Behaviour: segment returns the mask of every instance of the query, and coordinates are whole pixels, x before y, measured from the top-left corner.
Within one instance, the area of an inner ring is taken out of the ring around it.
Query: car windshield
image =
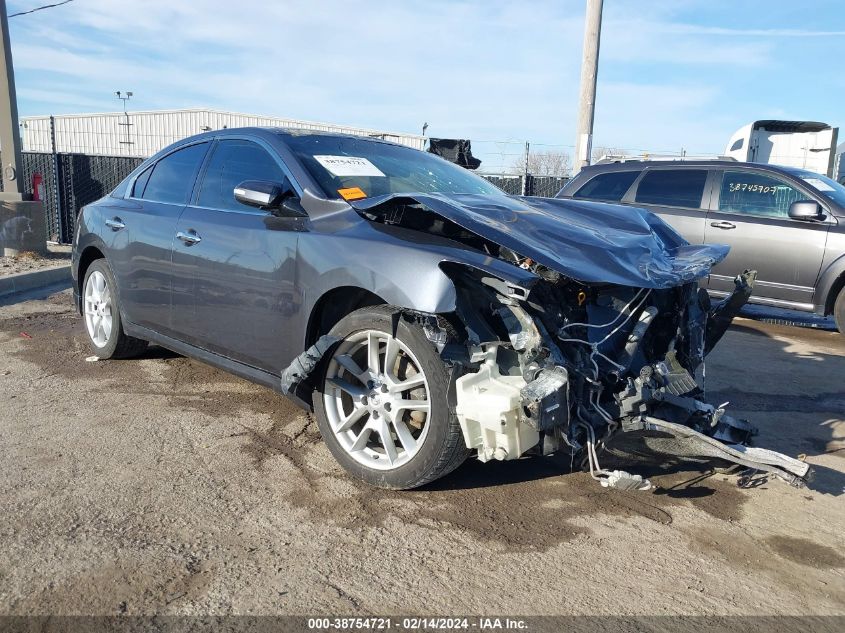
[[[795,169],[789,171],[817,190],[824,196],[830,199],[841,206],[845,206],[845,186],[826,176],[805,170]]]
[[[500,189],[464,168],[429,153],[402,146],[361,138],[311,134],[290,134],[285,140],[290,148],[329,198],[352,200],[397,193],[433,193],[505,195]]]

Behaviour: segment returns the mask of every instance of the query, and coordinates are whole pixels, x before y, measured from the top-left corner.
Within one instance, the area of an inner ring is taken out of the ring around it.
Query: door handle
[[[736,228],[736,225],[730,222],[724,221],[719,221],[717,222],[711,222],[711,227],[722,229],[732,229]]]
[[[201,241],[201,237],[197,235],[194,230],[189,230],[188,232],[184,232],[180,231],[176,233],[176,237],[188,246],[191,246]]]
[[[105,221],[106,226],[110,228],[114,231],[118,231],[125,228],[125,224],[120,217],[115,217]]]

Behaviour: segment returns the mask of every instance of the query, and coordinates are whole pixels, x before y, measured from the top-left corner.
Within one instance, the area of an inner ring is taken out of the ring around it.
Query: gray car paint
[[[647,208],[660,216],[692,243],[709,242],[727,244],[732,248],[726,259],[714,267],[707,284],[710,291],[718,295],[726,294],[733,288],[733,276],[745,268],[758,270],[759,274],[751,302],[826,314],[832,311],[833,303],[845,280],[845,209],[797,176],[778,166],[727,161],[691,161],[668,163],[627,161],[623,163],[599,164],[583,170],[559,192],[558,197],[569,198],[596,175],[613,171],[643,170],[623,197],[621,204]],[[718,210],[721,177],[724,170],[749,171],[783,179],[821,205],[827,214],[823,221],[807,221],[722,212]],[[697,209],[643,205],[635,202],[636,189],[645,172],[650,170],[704,168],[710,171],[701,206]],[[733,228],[724,229],[717,227],[727,221]]]
[[[284,135],[275,129],[249,128],[206,133],[177,143],[144,162],[115,192],[82,210],[72,259],[77,296],[81,285],[80,263],[88,247],[100,249],[114,269],[125,330],[129,333],[199,357],[268,384],[272,381],[258,374],[277,376],[309,345],[310,319],[317,303],[335,289],[350,287],[368,290],[386,303],[425,313],[445,313],[455,310],[456,289],[447,271],[449,262],[476,269],[518,288],[527,289],[538,279],[534,273],[444,237],[364,220],[360,212],[387,203],[387,199],[371,199],[356,210],[343,201],[327,199],[284,144]],[[491,240],[511,244],[523,253],[573,278],[644,287],[669,287],[707,274],[710,265],[726,255],[723,247],[689,246],[663,222],[647,212],[633,217],[622,207],[602,208],[600,221],[576,222],[580,210],[593,204],[501,196],[481,197],[430,195],[417,197],[444,217],[470,225],[475,232]],[[196,206],[196,190],[187,205],[170,205],[131,198],[132,182],[148,165],[192,142],[213,142],[220,137],[254,140],[275,155],[298,195],[307,218],[279,217],[270,212],[212,210]],[[175,238],[177,231],[192,231],[203,241],[189,246]],[[120,218],[125,227],[115,231],[104,223],[111,218]]]

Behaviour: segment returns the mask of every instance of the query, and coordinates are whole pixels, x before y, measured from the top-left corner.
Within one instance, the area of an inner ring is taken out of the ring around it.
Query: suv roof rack
[[[695,155],[685,154],[681,155],[661,154],[653,154],[646,153],[638,155],[624,155],[606,154],[593,163],[594,164],[622,163],[629,162],[647,162],[670,161],[699,161],[712,160],[731,161],[736,162],[735,158],[729,156],[719,155]]]

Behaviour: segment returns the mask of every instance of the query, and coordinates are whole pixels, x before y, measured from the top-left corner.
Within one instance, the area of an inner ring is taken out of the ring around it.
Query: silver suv
[[[726,295],[734,288],[733,276],[747,268],[759,272],[750,302],[834,316],[840,332],[845,333],[845,186],[814,172],[771,165],[712,160],[681,162],[631,161],[595,165],[585,168],[558,193],[557,197],[602,201],[645,208],[655,213],[672,226],[690,243],[722,243],[732,247],[727,258],[715,267],[705,283],[712,295]]]

